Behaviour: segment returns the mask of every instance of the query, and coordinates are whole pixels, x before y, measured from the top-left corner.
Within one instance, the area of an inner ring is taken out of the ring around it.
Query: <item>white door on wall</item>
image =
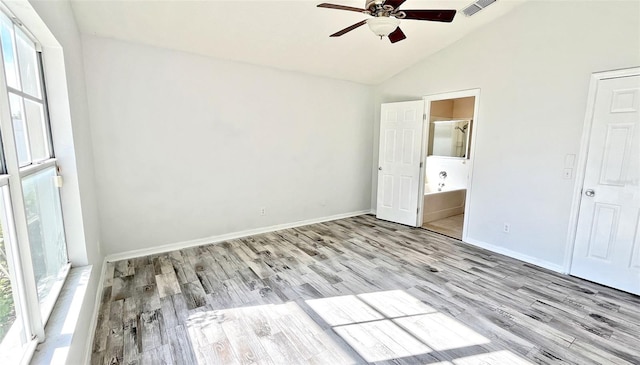
[[[406,102],[383,104],[381,108],[380,138],[379,151],[377,205],[377,218],[413,226],[417,226],[418,214],[418,199],[421,170],[420,161],[422,146],[424,104],[422,100]]]
[[[591,132],[588,148],[586,166],[571,271],[573,275],[636,294],[640,294],[640,82],[640,76],[632,76],[604,79],[598,81],[592,112]]]

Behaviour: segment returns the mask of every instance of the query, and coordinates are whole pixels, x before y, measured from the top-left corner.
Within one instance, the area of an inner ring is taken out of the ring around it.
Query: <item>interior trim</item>
[[[281,230],[291,228],[340,219],[347,218],[370,213],[369,209],[346,213],[323,217],[277,225],[235,232],[192,240],[168,244],[149,248],[127,251],[121,253],[111,254],[105,257],[105,262],[110,262],[163,253],[176,250],[192,247],[223,242],[228,240]]]
[[[556,272],[564,274],[563,265],[557,264],[544,260],[539,259],[522,253],[510,250],[503,247],[498,246],[481,241],[473,239],[467,237],[463,242],[478,247],[522,261],[531,264]]]

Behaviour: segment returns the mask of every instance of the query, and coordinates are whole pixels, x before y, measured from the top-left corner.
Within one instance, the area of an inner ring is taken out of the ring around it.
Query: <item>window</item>
[[[9,255],[9,252],[16,251],[16,244],[15,239],[5,227],[8,227],[7,221],[10,213],[6,203],[8,194],[8,189],[6,184],[6,180],[3,180],[4,185],[0,188],[0,363],[7,364],[15,363],[19,360],[27,342],[27,338],[24,329],[24,319],[22,316],[20,305],[16,305],[18,297],[15,274],[16,263],[13,256]]]
[[[34,273],[37,286],[38,298],[41,305],[41,314],[45,319],[50,312],[57,297],[57,293],[61,287],[66,273],[64,269],[68,262],[62,222],[62,216],[60,206],[59,193],[53,182],[56,175],[55,167],[50,167],[34,174],[24,177],[22,181],[30,249]]]
[[[39,338],[44,334],[44,326],[52,310],[69,268],[58,185],[57,172],[48,117],[42,60],[37,43],[26,29],[9,14],[4,8],[0,13],[0,50],[2,62],[0,62],[0,166],[0,364],[22,362],[29,359]]]
[[[19,166],[24,166],[48,159],[52,157],[49,135],[48,122],[45,117],[45,104],[43,96],[40,55],[36,50],[36,44],[4,14],[0,14],[2,51],[7,92],[9,97],[13,129],[18,157]]]

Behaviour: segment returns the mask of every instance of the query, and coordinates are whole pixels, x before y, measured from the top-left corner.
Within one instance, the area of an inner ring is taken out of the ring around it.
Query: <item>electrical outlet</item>
[[[261,207],[260,210],[260,216],[265,216],[266,214],[266,207]]]
[[[509,233],[510,231],[510,225],[508,223],[504,223],[503,228],[503,232],[505,233]]]

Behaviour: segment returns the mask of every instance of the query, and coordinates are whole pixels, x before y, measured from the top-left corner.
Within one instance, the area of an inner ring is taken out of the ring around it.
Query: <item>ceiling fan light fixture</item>
[[[395,30],[399,25],[401,21],[393,17],[375,17],[367,20],[367,24],[373,33],[381,37],[386,37]]]

